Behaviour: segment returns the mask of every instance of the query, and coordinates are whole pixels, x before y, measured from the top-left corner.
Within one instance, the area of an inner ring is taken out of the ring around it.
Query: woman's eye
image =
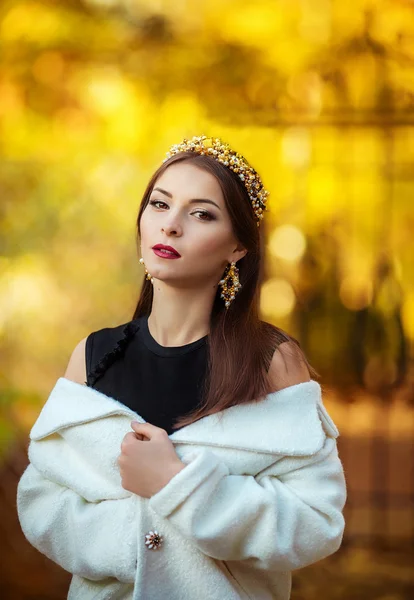
[[[163,201],[159,201],[153,200],[148,203],[151,205],[162,204],[166,205]]]
[[[203,218],[200,217],[199,220],[206,221],[214,220],[215,218],[212,214],[207,211],[201,210],[198,210],[191,213],[194,214],[200,213],[201,214]],[[162,201],[152,200],[148,203],[157,207],[159,206],[155,206],[159,204],[166,206],[169,206],[164,202]]]
[[[214,218],[210,213],[206,211],[202,211],[198,210],[191,214],[194,214],[199,213],[203,216],[208,218],[206,218],[200,219],[203,220],[209,221],[214,219]]]

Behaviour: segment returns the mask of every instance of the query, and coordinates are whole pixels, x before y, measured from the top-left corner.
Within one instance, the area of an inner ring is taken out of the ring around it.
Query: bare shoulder
[[[77,344],[72,353],[64,375],[64,377],[78,383],[86,385],[86,381],[87,377],[86,370],[85,349],[87,336]]]
[[[275,391],[294,385],[308,381],[311,379],[309,371],[300,348],[292,341],[286,341],[279,344],[274,353],[269,367],[268,374],[272,390]]]

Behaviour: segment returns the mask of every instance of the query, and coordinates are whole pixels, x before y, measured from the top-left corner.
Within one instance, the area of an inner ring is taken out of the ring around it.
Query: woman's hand
[[[139,423],[133,420],[131,425],[134,432],[130,432],[125,435],[121,444],[121,453],[118,459],[123,488],[145,498],[149,498],[161,489],[181,470],[186,466],[179,458],[169,437],[165,430],[149,423]]]

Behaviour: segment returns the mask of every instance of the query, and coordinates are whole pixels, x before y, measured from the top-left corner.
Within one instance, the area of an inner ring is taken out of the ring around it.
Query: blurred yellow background
[[[27,434],[57,377],[62,375],[75,344],[92,331],[131,319],[143,277],[135,242],[135,221],[144,187],[172,144],[201,133],[222,137],[257,168],[270,194],[266,216],[267,264],[261,302],[262,316],[297,337],[325,387],[325,403],[341,432],[338,442],[349,485],[344,543],[337,555],[295,574],[291,600],[376,598],[394,600],[414,598],[414,406],[414,3],[410,0],[281,0],[277,1],[113,0],[5,0],[0,6],[0,494],[2,549],[0,597],[14,599],[65,598],[68,576],[32,549],[19,531],[15,509],[15,487],[26,462]]]

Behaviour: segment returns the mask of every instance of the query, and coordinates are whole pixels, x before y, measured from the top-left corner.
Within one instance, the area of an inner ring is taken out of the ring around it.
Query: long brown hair
[[[156,181],[169,166],[175,163],[186,161],[214,175],[220,184],[236,238],[247,250],[247,254],[236,263],[242,287],[227,310],[218,287],[211,314],[207,347],[208,355],[206,375],[203,384],[202,401],[193,411],[175,421],[174,428],[180,428],[208,415],[244,402],[262,400],[271,390],[267,373],[273,354],[278,345],[284,341],[294,342],[312,377],[318,375],[308,361],[296,339],[277,327],[259,319],[259,296],[264,270],[263,262],[265,233],[265,218],[257,228],[256,220],[246,189],[236,174],[211,157],[190,152],[181,152],[164,161],[150,179],[142,199],[137,219],[137,242],[141,235],[140,221]],[[133,319],[150,314],[152,305],[153,285],[145,277]]]

